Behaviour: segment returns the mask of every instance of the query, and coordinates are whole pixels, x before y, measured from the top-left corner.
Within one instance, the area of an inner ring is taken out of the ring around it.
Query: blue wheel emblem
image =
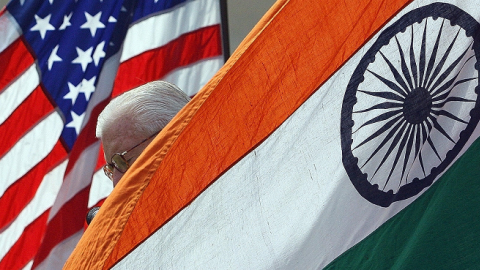
[[[479,76],[478,69],[480,53],[480,26],[477,21],[464,11],[450,4],[435,3],[411,11],[383,31],[373,45],[364,55],[351,77],[344,96],[341,118],[341,136],[343,164],[351,181],[361,196],[374,204],[385,207],[396,201],[403,200],[416,195],[431,184],[453,161],[465,145],[479,122]]]

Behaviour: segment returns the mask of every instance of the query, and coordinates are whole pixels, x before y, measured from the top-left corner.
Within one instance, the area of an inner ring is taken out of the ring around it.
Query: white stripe
[[[396,202],[385,208],[372,204],[359,195],[347,176],[343,166],[340,138],[340,120],[343,96],[351,75],[365,52],[372,45],[373,39],[317,91],[265,141],[226,172],[174,218],[153,234],[113,268],[117,269],[154,268],[189,269],[321,269],[342,253],[369,235],[377,228],[407,206],[425,191],[407,200]],[[403,15],[414,7],[410,6],[399,15]],[[469,89],[473,89],[477,82],[472,82]],[[479,135],[479,126],[473,136]],[[473,17],[479,18],[480,13]]]
[[[113,185],[111,180],[104,174],[103,169],[101,169],[95,173],[92,180],[92,184],[90,190],[89,200],[88,204],[88,208],[90,208],[97,204],[100,200],[104,199],[110,194],[113,189]]]
[[[50,153],[57,142],[63,128],[64,123],[58,112],[54,111],[38,124],[14,145],[0,161],[0,178],[1,180],[0,193],[2,197],[7,188],[34,167]]]
[[[7,229],[0,234],[0,258],[3,258],[19,238],[23,232],[24,228],[37,219],[42,214],[51,207],[56,197],[58,190],[59,190],[63,180],[63,176],[67,162],[65,161],[50,172],[45,175],[33,199],[22,211],[18,216],[10,225]]]
[[[96,165],[100,142],[97,142],[86,148],[83,152],[82,152],[71,170],[65,178],[61,188],[58,194],[54,204],[51,209],[49,216],[49,221],[54,217],[63,206],[66,203],[70,200],[79,192],[85,188],[90,184],[93,173]]]
[[[163,46],[183,34],[208,26],[220,23],[219,0],[197,0],[195,1],[189,1],[185,4],[177,8],[170,12],[161,14],[142,21],[132,26],[128,31],[125,39],[121,61],[122,62],[142,53],[149,50]]]
[[[186,93],[187,95],[192,96],[198,92],[215,74],[224,64],[223,56],[218,56],[218,57],[206,59],[195,63],[191,65],[177,69],[165,76],[163,80],[170,82],[176,85]]]
[[[73,250],[83,234],[83,230],[81,230],[64,240],[53,248],[49,254],[42,263],[39,264],[35,269],[42,270],[40,269],[51,270],[60,270],[63,266]]]
[[[33,265],[33,260],[32,260],[22,269],[25,270],[30,270]]]
[[[39,75],[36,69],[36,65],[34,64],[27,69],[16,81],[2,92],[0,94],[0,102],[1,106],[0,115],[0,124],[2,124],[12,113],[33,91],[39,84]]]
[[[4,51],[11,44],[17,39],[20,37],[20,28],[14,19],[8,11],[7,11],[1,16],[0,17],[0,32],[2,37],[0,40],[0,52]]]

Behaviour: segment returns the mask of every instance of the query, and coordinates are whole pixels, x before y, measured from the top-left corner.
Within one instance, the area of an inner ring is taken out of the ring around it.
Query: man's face
[[[104,156],[107,163],[112,164],[112,157],[116,154],[120,154],[126,151],[129,151],[123,156],[130,166],[131,166],[140,155],[145,148],[146,148],[153,138],[150,139],[142,143],[146,138],[138,136],[129,137],[127,136],[118,136],[118,134],[123,134],[118,129],[116,130],[107,130],[102,138],[102,142],[104,151]],[[115,168],[113,171],[112,177],[113,184],[115,187],[124,174]]]

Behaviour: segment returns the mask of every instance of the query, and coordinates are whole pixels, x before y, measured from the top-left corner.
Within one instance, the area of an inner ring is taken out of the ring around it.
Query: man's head
[[[107,160],[106,173],[111,171],[111,178],[115,187],[127,168],[138,158],[141,153],[153,139],[171,120],[186,103],[191,99],[175,85],[162,81],[154,81],[124,93],[114,99],[109,103],[98,117],[96,135],[102,141],[106,162]],[[122,166],[123,161],[127,161],[126,166]]]

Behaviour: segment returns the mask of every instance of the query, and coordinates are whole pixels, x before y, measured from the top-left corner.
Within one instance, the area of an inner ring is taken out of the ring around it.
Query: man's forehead
[[[101,138],[105,154],[113,154],[119,152],[125,151],[133,142],[133,144],[138,140],[136,132],[133,129],[133,125],[125,119],[122,121],[118,121],[111,125],[106,126],[103,133]]]

